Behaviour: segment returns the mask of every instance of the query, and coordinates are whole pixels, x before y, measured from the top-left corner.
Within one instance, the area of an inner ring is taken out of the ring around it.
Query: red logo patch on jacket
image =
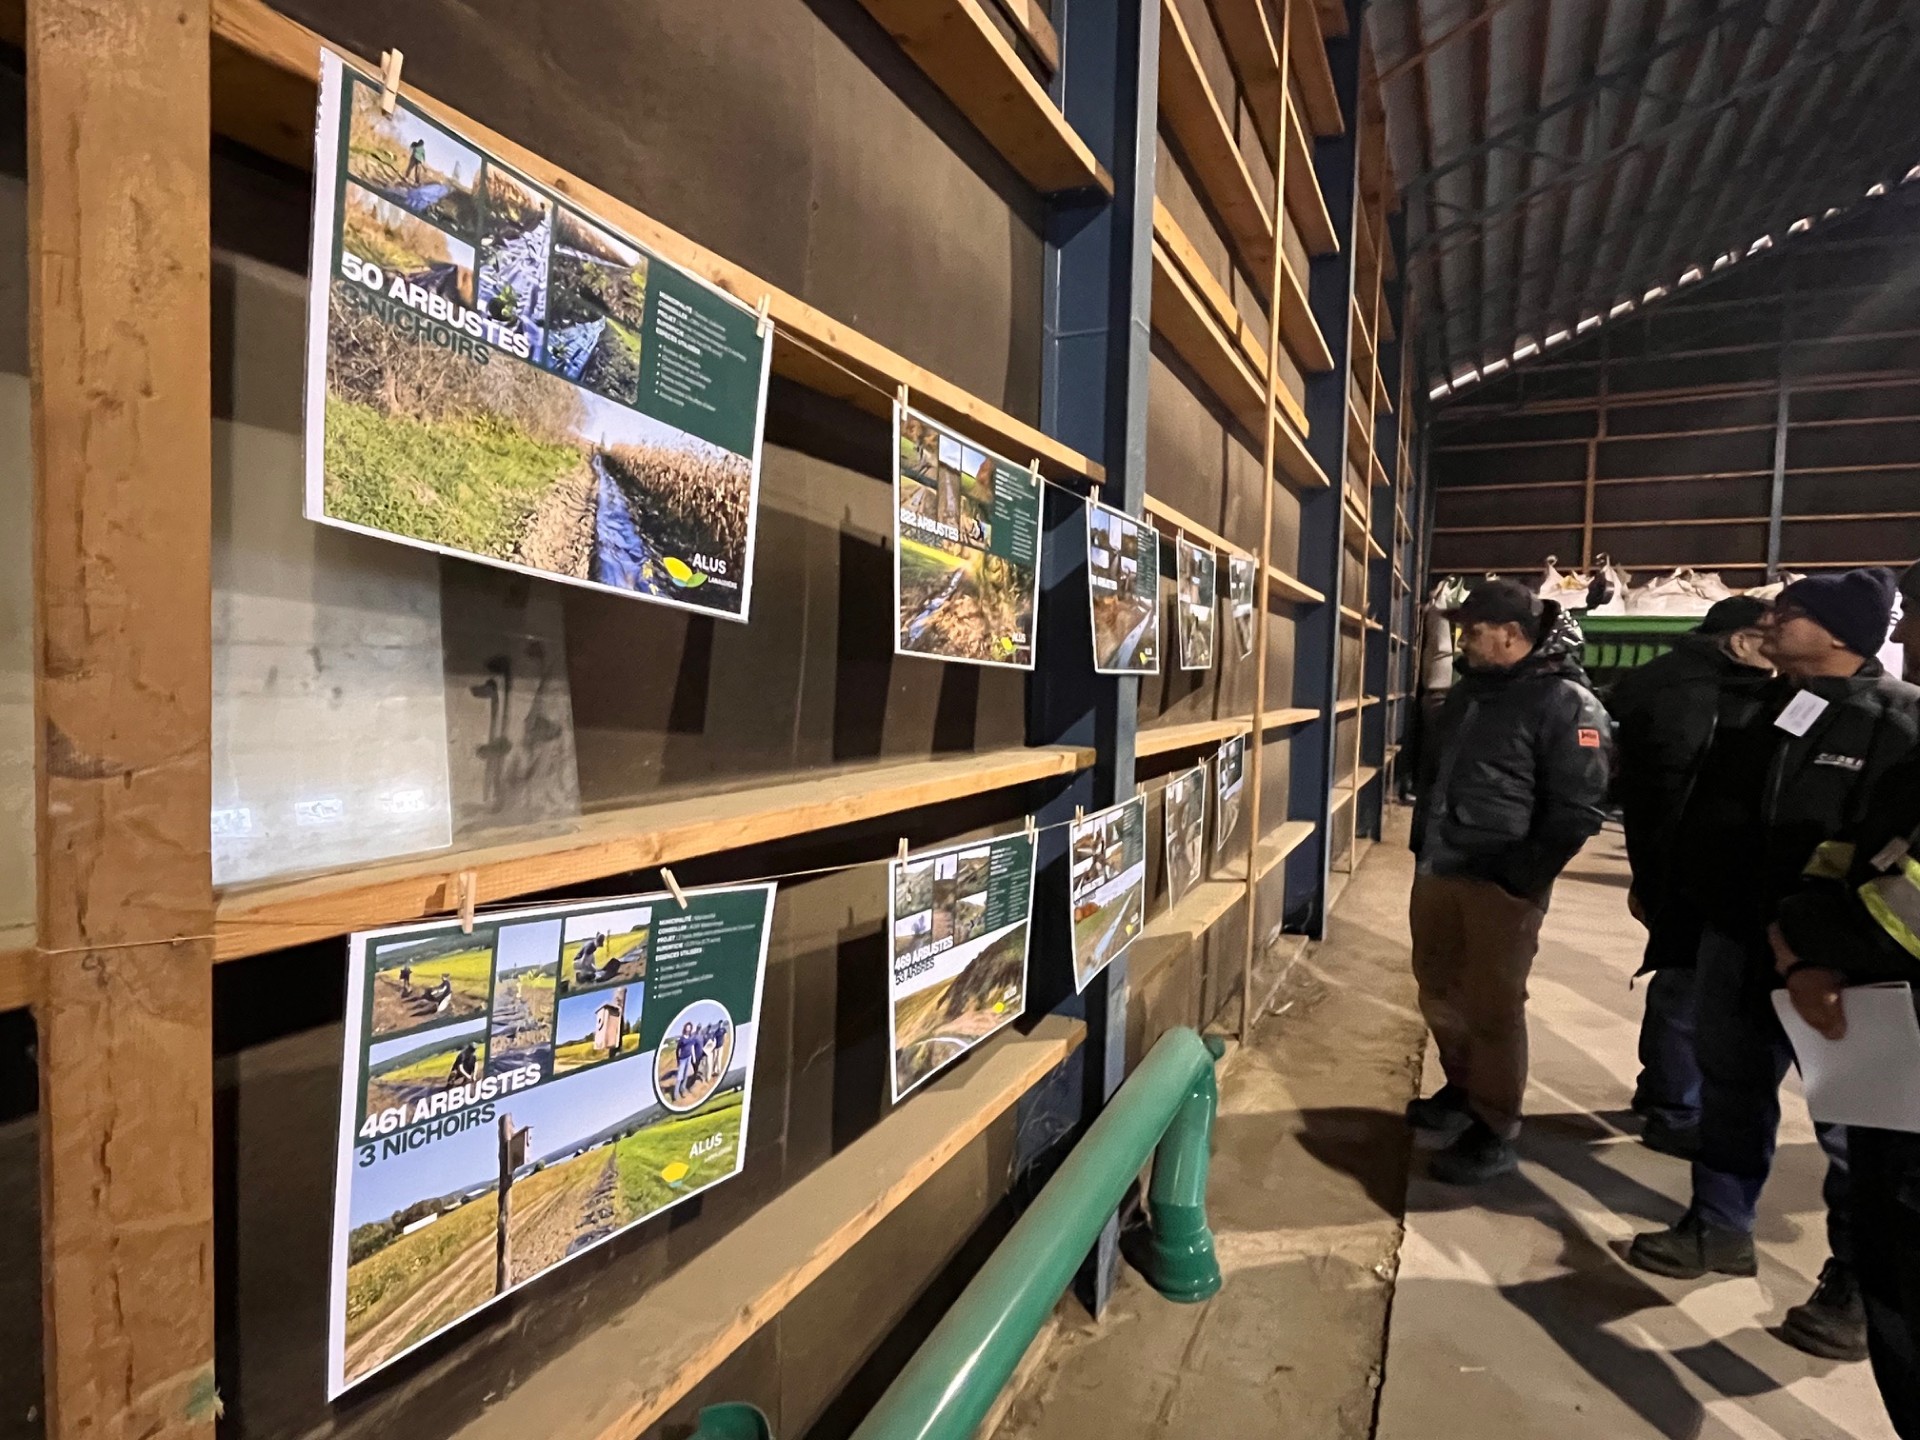
[[[1582,727],[1577,731],[1578,745],[1583,748],[1600,748],[1602,743],[1601,734],[1598,729]]]

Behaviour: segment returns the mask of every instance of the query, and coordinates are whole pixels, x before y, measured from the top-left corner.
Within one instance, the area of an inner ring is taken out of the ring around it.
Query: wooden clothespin
[[[1042,477],[1040,469],[1040,458],[1036,456],[1030,460],[1030,474],[1033,485],[1037,487],[1042,483]]]
[[[770,309],[771,297],[769,292],[762,295],[757,308],[756,333],[758,337],[764,338],[770,324]]]
[[[404,55],[399,49],[390,49],[383,52],[381,63],[381,86],[380,107],[383,114],[389,115],[393,114],[398,96]]]
[[[896,402],[899,408],[903,410],[909,408],[909,386],[903,382],[896,389]]]
[[[1030,842],[1037,840],[1037,827],[1034,816],[1030,813],[1025,816],[1025,833]]]
[[[898,841],[897,860],[899,864],[904,865],[909,861],[909,845],[906,837],[900,837]]]
[[[474,927],[474,918],[477,899],[477,873],[471,869],[456,873],[449,885],[462,932],[470,935]]]
[[[662,867],[660,873],[663,882],[681,910],[686,910],[689,905],[684,891],[670,868]]]
[[[1085,814],[1083,806],[1076,805],[1075,810],[1074,823],[1078,825],[1084,822]]]

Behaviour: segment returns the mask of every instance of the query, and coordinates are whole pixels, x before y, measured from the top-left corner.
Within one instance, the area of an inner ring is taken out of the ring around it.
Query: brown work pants
[[[1489,881],[1470,877],[1419,875],[1414,880],[1410,904],[1413,970],[1418,986],[1420,1009],[1436,1041],[1447,1082],[1464,1092],[1475,1114],[1495,1132],[1511,1140],[1519,1131],[1528,1065],[1528,1042],[1525,1013],[1528,976],[1536,951],[1545,908],[1513,895]]]

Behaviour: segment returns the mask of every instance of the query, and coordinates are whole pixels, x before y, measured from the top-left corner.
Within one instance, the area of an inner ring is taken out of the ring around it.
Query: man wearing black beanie
[[[1757,1271],[1752,1236],[1757,1202],[1771,1167],[1780,1112],[1778,1089],[1793,1056],[1770,1003],[1776,975],[1767,929],[1822,843],[1860,824],[1880,778],[1912,751],[1920,734],[1920,689],[1886,674],[1875,657],[1887,638],[1896,581],[1886,570],[1855,570],[1797,581],[1783,591],[1763,623],[1765,656],[1781,674],[1763,690],[1753,722],[1716,734],[1681,820],[1673,884],[1689,893],[1705,922],[1697,960],[1697,1055],[1702,1073],[1700,1155],[1693,1167],[1692,1205],[1676,1227],[1636,1238],[1627,1257],[1637,1267],[1672,1278],[1695,1279],[1710,1273],[1751,1276]],[[1865,1358],[1867,1327],[1851,1260],[1844,1131],[1819,1126],[1830,1161],[1826,1193],[1832,1254],[1812,1299],[1788,1311],[1781,1336],[1808,1352],[1839,1360]]]

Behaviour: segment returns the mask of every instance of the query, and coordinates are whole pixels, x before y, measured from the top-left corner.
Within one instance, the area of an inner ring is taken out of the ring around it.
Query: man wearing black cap
[[[1702,1072],[1700,1153],[1693,1170],[1692,1204],[1676,1227],[1638,1236],[1627,1257],[1638,1268],[1678,1279],[1757,1273],[1752,1237],[1757,1202],[1771,1166],[1780,1111],[1778,1088],[1793,1057],[1770,1004],[1775,965],[1766,935],[1779,901],[1801,884],[1801,873],[1822,843],[1859,824],[1880,778],[1913,749],[1920,730],[1920,689],[1885,674],[1875,657],[1886,638],[1896,581],[1887,570],[1856,570],[1797,581],[1785,589],[1764,622],[1764,653],[1781,673],[1763,692],[1754,722],[1715,736],[1682,817],[1674,883],[1689,890],[1705,921],[1698,957],[1696,1051]],[[1830,1160],[1826,1192],[1832,1255],[1811,1300],[1790,1310],[1780,1333],[1793,1345],[1831,1359],[1859,1359],[1866,1353],[1865,1321],[1851,1263],[1843,1131],[1818,1127]]]
[[[1671,650],[1620,677],[1607,697],[1616,739],[1615,798],[1620,802],[1632,879],[1628,905],[1649,931],[1641,974],[1651,972],[1639,1045],[1642,1068],[1632,1104],[1646,1118],[1642,1141],[1652,1149],[1689,1159],[1698,1154],[1700,1074],[1694,1052],[1694,967],[1702,925],[1686,891],[1670,885],[1679,820],[1711,741],[1719,728],[1738,728],[1752,720],[1772,667],[1760,652],[1767,601],[1736,595],[1714,604],[1697,630],[1677,637]]]
[[[1431,1174],[1451,1184],[1476,1184],[1513,1169],[1527,1072],[1526,985],[1554,879],[1600,824],[1607,783],[1609,723],[1576,658],[1581,634],[1555,602],[1540,600],[1524,587],[1504,579],[1478,585],[1450,618],[1459,626],[1460,675],[1422,748],[1420,792],[1413,816],[1412,847],[1419,859],[1409,908],[1420,1006],[1438,1047],[1447,1082],[1435,1095],[1410,1103],[1409,1124],[1445,1149],[1433,1158]]]

